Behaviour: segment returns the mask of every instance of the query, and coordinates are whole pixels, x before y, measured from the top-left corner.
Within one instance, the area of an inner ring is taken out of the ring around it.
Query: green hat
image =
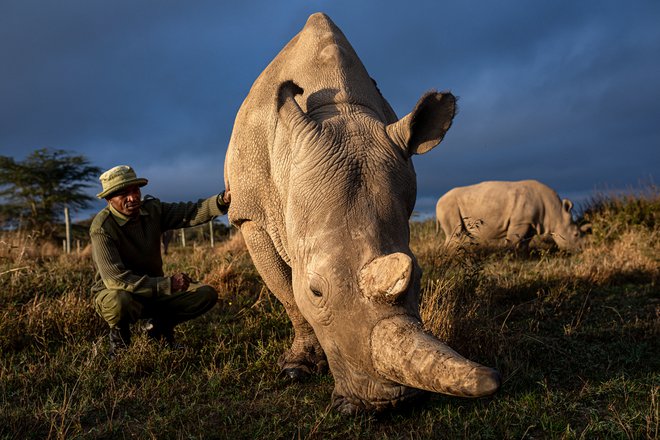
[[[132,185],[137,185],[141,187],[145,186],[148,182],[148,180],[144,178],[138,178],[134,170],[129,166],[125,165],[121,165],[112,168],[104,173],[100,176],[100,181],[102,185],[103,191],[96,196],[100,199],[106,198],[115,192]]]

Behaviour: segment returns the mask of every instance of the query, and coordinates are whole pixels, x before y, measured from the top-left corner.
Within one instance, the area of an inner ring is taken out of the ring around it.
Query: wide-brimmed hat
[[[132,185],[137,185],[141,187],[145,186],[148,182],[148,180],[144,178],[138,178],[134,170],[130,166],[124,165],[120,165],[112,168],[102,174],[99,178],[103,189],[97,196],[100,199],[105,198],[120,190]]]

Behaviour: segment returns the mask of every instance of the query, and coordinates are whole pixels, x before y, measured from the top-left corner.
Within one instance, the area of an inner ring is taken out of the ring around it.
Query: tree
[[[20,162],[11,157],[0,156],[0,199],[1,203],[0,216],[17,226],[25,226],[45,236],[52,236],[54,225],[60,217],[65,205],[75,208],[87,209],[94,198],[84,192],[85,188],[90,186],[89,181],[97,178],[101,171],[99,167],[91,166],[85,157],[65,150],[50,150],[45,148],[36,150]]]

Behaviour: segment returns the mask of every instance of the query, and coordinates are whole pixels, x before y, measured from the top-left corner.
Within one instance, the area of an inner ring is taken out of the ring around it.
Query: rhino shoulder
[[[551,188],[547,185],[537,180],[525,180],[518,182],[519,185],[531,191],[535,192],[539,194],[543,194],[551,196],[556,196],[558,197],[556,192]]]

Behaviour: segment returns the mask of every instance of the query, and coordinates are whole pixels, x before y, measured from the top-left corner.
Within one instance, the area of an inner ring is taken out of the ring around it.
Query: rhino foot
[[[344,397],[345,396],[333,396],[332,407],[339,412],[344,415],[355,415],[364,411],[367,409],[361,401]]]
[[[293,382],[301,382],[311,375],[311,370],[307,366],[303,365],[298,367],[292,367],[284,368],[280,371],[279,375]]]
[[[321,348],[315,349],[311,349],[296,353],[292,350],[288,350],[282,355],[278,361],[278,365],[281,370],[279,375],[296,382],[302,381],[314,373],[319,374],[325,373],[328,369],[327,361]]]

